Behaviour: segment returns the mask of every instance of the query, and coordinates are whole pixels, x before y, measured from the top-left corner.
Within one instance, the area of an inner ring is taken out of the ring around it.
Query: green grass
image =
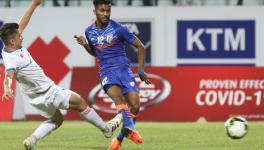
[[[136,145],[127,139],[123,143],[123,150],[264,150],[264,122],[249,122],[249,132],[243,139],[237,140],[233,140],[227,137],[223,125],[225,123],[156,123],[149,122],[145,123],[137,123],[138,130],[140,131],[144,141],[143,145]],[[112,139],[105,139],[101,133],[101,132],[91,125],[84,122],[64,122],[64,124],[57,130],[42,140],[38,142],[38,150],[106,150],[111,140]],[[0,150],[22,150],[23,148],[22,143],[23,139],[30,135],[33,131],[41,122],[0,122]]]

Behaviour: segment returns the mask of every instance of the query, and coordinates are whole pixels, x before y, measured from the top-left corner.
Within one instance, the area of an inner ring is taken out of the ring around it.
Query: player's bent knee
[[[61,126],[63,122],[63,119],[59,119],[61,120],[58,120],[55,122],[57,126],[57,128]]]
[[[81,112],[85,110],[88,106],[83,98],[81,98],[81,101],[79,107],[79,111]]]
[[[53,120],[51,121],[57,125],[57,128],[61,126],[63,122],[63,117],[59,118],[55,119],[57,120]]]
[[[57,110],[53,117],[52,117],[50,121],[56,124],[58,128],[59,127],[62,125],[63,121],[63,117],[60,111],[58,110]]]
[[[74,92],[72,92],[72,94],[70,98],[69,105],[70,103],[70,109],[73,109],[79,111],[77,112],[81,112],[84,111],[87,107],[87,105],[84,99],[78,94]]]
[[[83,98],[82,97],[79,101],[78,105],[76,105],[76,107],[77,111],[82,112],[88,107],[88,106]]]

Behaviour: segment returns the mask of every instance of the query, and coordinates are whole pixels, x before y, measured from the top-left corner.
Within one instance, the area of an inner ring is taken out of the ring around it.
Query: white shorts
[[[35,107],[38,111],[39,110],[41,115],[49,119],[55,114],[56,110],[61,109],[65,110],[69,108],[69,100],[71,95],[71,91],[66,89],[64,89],[56,85],[54,85],[46,92],[42,94],[40,94],[35,98],[30,101],[31,105]]]

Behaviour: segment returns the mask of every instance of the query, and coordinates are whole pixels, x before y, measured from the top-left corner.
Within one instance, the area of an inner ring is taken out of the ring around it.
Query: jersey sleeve
[[[85,36],[88,42],[89,42],[88,30],[87,28],[85,31]],[[91,43],[89,43],[89,44],[90,44]]]
[[[93,47],[92,46],[92,43],[90,39],[89,38],[88,31],[88,27],[85,31],[85,36],[87,40],[88,44],[92,50]]]
[[[15,55],[9,54],[11,55],[4,55],[3,58],[5,69],[6,71],[13,70],[15,71],[18,67],[18,61]]]
[[[128,28],[124,25],[120,25],[118,32],[119,30],[118,34],[119,32],[119,37],[127,42],[131,44],[136,38],[136,36],[128,30]]]
[[[88,51],[89,54],[95,57],[97,56],[96,52],[92,45],[92,42],[89,37],[89,33],[88,29],[89,29],[88,27],[85,31],[85,36],[87,40],[89,46],[91,50],[91,52]]]

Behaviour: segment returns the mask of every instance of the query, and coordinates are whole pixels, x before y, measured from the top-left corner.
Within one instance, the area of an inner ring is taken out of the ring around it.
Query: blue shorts
[[[126,67],[119,67],[121,68],[117,68],[117,69],[105,72],[101,71],[100,74],[101,85],[106,93],[107,91],[111,86],[115,85],[119,86],[122,90],[122,93],[125,94],[126,94],[131,91],[135,91],[138,92],[138,87],[134,77],[133,73],[130,68]]]

